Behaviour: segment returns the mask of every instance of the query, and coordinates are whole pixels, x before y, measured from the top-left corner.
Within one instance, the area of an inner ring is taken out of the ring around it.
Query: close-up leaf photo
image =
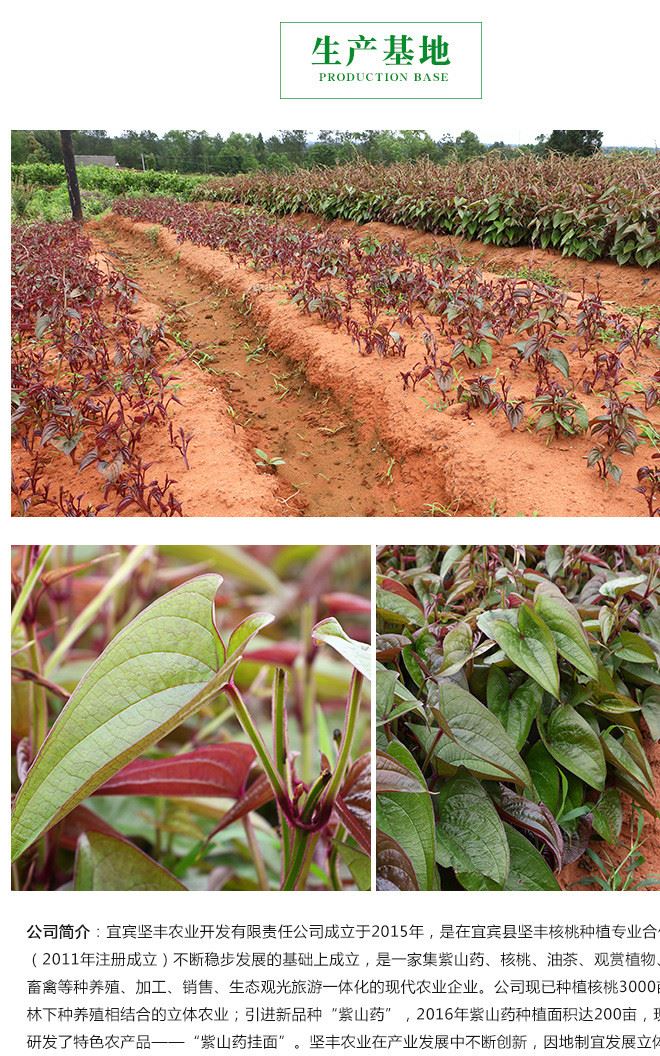
[[[12,547],[11,863],[13,891],[93,890],[166,891],[369,890],[371,789],[369,682],[371,674],[371,548],[362,545],[228,546],[175,544],[126,546],[16,546]]]
[[[605,891],[660,890],[660,548],[653,546],[542,545],[427,546],[381,546],[377,552],[376,721],[377,889],[384,891]]]

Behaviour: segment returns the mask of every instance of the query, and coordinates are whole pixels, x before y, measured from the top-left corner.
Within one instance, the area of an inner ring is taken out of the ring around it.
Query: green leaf
[[[541,854],[524,835],[505,822],[504,827],[510,850],[510,868],[508,877],[504,885],[504,890],[517,891],[556,891],[561,889],[557,879]]]
[[[614,737],[610,729],[605,731],[601,734],[601,740],[606,757],[613,765],[625,775],[629,776],[648,792],[652,792],[654,788],[653,775],[643,748],[635,733],[628,729],[621,729],[621,738]]]
[[[426,789],[426,785],[420,772],[416,769],[412,771],[409,766],[401,762],[388,752],[377,750],[376,755],[376,794],[391,792],[408,792],[417,793]]]
[[[499,720],[505,725],[508,710],[509,694],[509,682],[507,676],[500,668],[493,666],[488,672],[486,687],[486,697],[488,707]]]
[[[612,643],[610,647],[616,656],[623,660],[636,664],[655,663],[656,659],[653,649],[641,636],[628,631],[622,631]]]
[[[614,611],[604,604],[600,609],[598,615],[598,620],[603,643],[607,644],[613,629],[615,621]]]
[[[447,633],[442,644],[443,652],[443,658],[442,663],[437,673],[442,674],[447,678],[462,669],[471,654],[473,638],[472,631],[469,625],[465,623],[459,623]]]
[[[613,846],[617,844],[621,831],[623,819],[623,809],[619,792],[613,788],[608,788],[602,794],[593,809],[592,816],[594,829],[607,843]]]
[[[529,769],[534,787],[540,799],[549,809],[554,816],[558,815],[561,804],[561,790],[560,773],[557,765],[541,740],[539,740],[530,748],[525,757],[525,761]]]
[[[576,668],[592,680],[596,680],[598,676],[597,664],[589,648],[588,639],[577,610],[553,583],[544,581],[537,586],[534,597],[534,608],[553,635],[559,653]]]
[[[376,676],[376,708],[377,726],[381,726],[413,710],[422,711],[421,704],[400,681],[397,672],[388,669],[377,663]]]
[[[479,626],[496,641],[507,657],[518,667],[537,681],[541,686],[555,697],[559,696],[559,674],[557,664],[555,640],[549,629],[529,605],[523,603],[518,610],[517,627],[503,619],[483,621],[483,613],[477,620]]]
[[[412,864],[420,889],[433,890],[437,888],[435,869],[435,825],[432,801],[419,770],[409,752],[398,742],[392,742],[387,750],[394,759],[408,768],[411,774],[420,777],[420,792],[393,792],[379,795],[377,799],[377,826],[399,844]]]
[[[359,891],[368,891],[371,887],[371,861],[369,855],[348,843],[334,840],[333,844],[340,857],[349,870]]]
[[[371,679],[371,668],[372,650],[368,644],[356,641],[347,635],[337,620],[332,616],[317,623],[312,632],[312,637],[318,642],[323,642],[334,649],[367,679]]]
[[[468,755],[485,761],[510,779],[524,788],[530,784],[530,775],[517,750],[515,744],[497,718],[480,701],[454,683],[441,683],[434,688],[432,709],[446,735],[452,740]]]
[[[265,627],[272,623],[274,618],[270,613],[257,612],[250,615],[238,624],[230,636],[227,646],[227,660],[229,661],[241,654],[246,645]]]
[[[625,575],[615,576],[608,580],[600,586],[599,591],[601,595],[610,598],[614,598],[646,583],[648,577],[644,574]]]
[[[550,714],[545,722],[539,722],[539,730],[546,747],[555,760],[590,786],[601,792],[604,787],[606,768],[603,752],[599,739],[585,719],[569,704],[559,704]]]
[[[438,800],[437,859],[442,866],[464,872],[477,872],[491,879],[498,884],[503,884],[509,872],[509,850],[502,823],[490,798],[480,782],[470,775],[463,773],[443,783]]]
[[[441,579],[443,580],[447,577],[449,573],[461,559],[466,551],[466,547],[458,545],[454,545],[448,547],[443,557],[439,573]]]
[[[128,841],[97,832],[90,831],[81,835],[77,847],[74,876],[74,889],[78,891],[177,891],[186,890],[183,884],[159,864]]]
[[[644,692],[642,700],[642,714],[648,726],[650,734],[653,740],[660,741],[660,693],[656,687],[651,687]]]
[[[445,734],[438,736],[439,730],[416,724],[411,724],[410,730],[419,742],[426,754],[430,752],[436,769],[439,774],[453,776],[462,768],[479,778],[485,780],[511,781],[511,775],[507,772],[485,760],[477,758]]]
[[[554,891],[561,890],[560,884],[541,854],[521,832],[504,822],[504,828],[510,853],[510,866],[507,878],[503,885],[499,885],[477,873],[458,873],[456,877],[466,890],[477,891],[507,890],[512,891]]]
[[[564,546],[550,545],[546,548],[545,557],[546,571],[551,579],[555,578],[561,570],[563,566],[564,554]]]
[[[12,860],[105,781],[218,694],[239,661],[234,655],[220,668],[221,643],[213,621],[213,602],[221,579],[216,573],[195,577],[154,602],[117,635],[83,676],[47,737],[16,798],[12,819]],[[243,647],[249,639],[241,636]]]
[[[397,594],[378,587],[376,593],[376,605],[378,614],[387,621],[398,624],[419,627],[423,626],[425,622],[424,613],[418,606]]]
[[[527,679],[499,709],[491,708],[500,720],[519,752],[526,743],[532,724],[539,710],[543,695],[543,689],[532,679]],[[489,673],[489,684],[491,675],[500,669],[494,668]]]

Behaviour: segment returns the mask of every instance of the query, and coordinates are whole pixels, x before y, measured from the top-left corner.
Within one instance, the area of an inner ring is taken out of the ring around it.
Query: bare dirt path
[[[269,476],[279,508],[261,510],[265,514],[321,516],[387,516],[397,512],[397,488],[392,488],[388,471],[390,457],[372,426],[364,427],[327,392],[310,384],[301,366],[268,346],[268,334],[250,317],[250,309],[225,288],[185,266],[177,256],[163,252],[155,238],[133,233],[110,220],[91,227],[97,245],[138,283],[147,301],[156,306],[167,319],[167,328],[187,360],[187,377],[194,363],[195,384],[183,383],[180,394],[183,406],[176,418],[187,417],[194,436],[190,446],[190,464],[197,477],[214,473],[209,447],[214,442],[206,427],[219,415],[231,422],[237,443],[248,452],[254,467],[260,459],[257,447],[271,459],[284,459],[273,471],[259,467],[259,476]],[[210,478],[201,507],[189,498],[184,507],[188,515],[223,515],[229,512],[213,503],[213,482]],[[251,487],[249,479],[237,478],[237,499]]]

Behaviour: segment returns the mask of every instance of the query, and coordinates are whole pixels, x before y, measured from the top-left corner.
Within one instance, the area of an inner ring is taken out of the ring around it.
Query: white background
[[[33,1],[10,7],[1,66],[6,112],[2,148],[6,167],[10,128],[186,128],[269,132],[281,128],[422,128],[436,135],[470,128],[484,140],[528,141],[556,126],[603,128],[606,143],[660,143],[660,109],[658,105],[659,4],[635,2],[615,6],[601,2],[534,4],[512,0],[444,5],[421,3],[402,12],[400,3],[340,3],[310,11],[309,3],[266,4],[156,3],[151,0],[56,4]],[[279,100],[279,21],[310,18],[363,18],[484,20],[484,100],[478,101],[303,102]],[[9,430],[7,413],[2,417],[3,505],[0,521],[6,573],[9,566],[8,543],[68,543],[77,540],[108,544],[168,541],[216,543],[298,542],[503,543],[649,543],[658,540],[657,522],[544,520],[337,520],[129,520],[121,522],[60,520],[8,522]],[[215,916],[275,916],[281,904],[289,912],[337,919],[342,914],[436,917],[469,919],[474,914],[559,918],[590,913],[605,919],[623,915],[643,922],[658,916],[658,894],[483,895],[430,893],[423,896],[329,895],[258,895],[247,894],[184,896],[186,915],[211,915],[204,904],[208,898]],[[93,904],[117,917],[143,911],[182,912],[171,896],[10,895],[8,868],[0,905],[4,925],[3,994],[11,993],[9,1008],[20,1007],[13,953],[19,948],[25,921],[40,916],[56,919]],[[5,1015],[5,1051],[18,1056],[22,1029]],[[8,648],[3,648],[4,728],[8,737]],[[0,826],[8,852],[8,809],[0,813]],[[4,260],[8,261],[8,209],[2,229]],[[7,603],[0,635],[8,643]],[[5,786],[8,790],[8,754],[4,750]],[[8,313],[8,296],[5,288],[1,311]]]

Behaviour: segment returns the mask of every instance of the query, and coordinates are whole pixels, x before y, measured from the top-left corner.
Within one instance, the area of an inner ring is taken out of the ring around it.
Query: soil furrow
[[[119,269],[126,271],[138,284],[147,301],[161,309],[170,336],[198,373],[195,408],[191,408],[184,383],[180,393],[184,411],[192,412],[192,433],[199,432],[200,421],[214,414],[225,414],[231,422],[237,439],[249,453],[258,474],[271,476],[281,514],[316,516],[350,515],[359,516],[391,515],[402,512],[398,505],[401,488],[391,486],[390,456],[371,426],[365,428],[329,393],[311,385],[301,366],[268,345],[268,335],[250,316],[249,304],[242,304],[230,291],[190,270],[178,258],[160,250],[157,239],[134,234],[112,223],[95,225],[95,240]],[[193,440],[190,446],[190,466],[199,473],[208,453]],[[223,515],[224,509],[195,509],[186,503],[186,514]],[[269,467],[256,465],[263,460],[257,449],[271,460],[283,460]],[[249,481],[237,479],[239,492],[249,487]]]

